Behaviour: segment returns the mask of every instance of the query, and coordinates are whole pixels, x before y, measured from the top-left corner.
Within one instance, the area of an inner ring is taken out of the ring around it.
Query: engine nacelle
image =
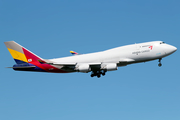
[[[115,63],[105,63],[107,64],[102,64],[101,67],[101,69],[108,71],[113,71],[118,69],[117,64]]]
[[[91,69],[89,65],[90,64],[78,64],[75,66],[75,70],[77,70],[77,71],[86,73],[91,71]]]

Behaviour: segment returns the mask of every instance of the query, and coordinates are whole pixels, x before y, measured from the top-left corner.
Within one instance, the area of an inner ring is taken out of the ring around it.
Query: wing
[[[87,73],[88,72],[93,71],[100,68],[101,63],[47,63],[45,64],[49,64],[59,68],[66,71],[71,72],[83,72]]]
[[[73,55],[82,55],[74,51],[70,51],[70,53]]]
[[[82,72],[87,73],[91,71],[98,71],[102,70],[109,71],[117,70],[117,67],[122,66],[124,66],[128,64],[129,63],[133,62],[135,60],[129,59],[125,58],[127,59],[121,59],[120,61],[112,62],[105,62],[89,63],[66,63],[50,62],[50,61],[45,64],[49,64],[59,68],[66,71],[71,72]]]

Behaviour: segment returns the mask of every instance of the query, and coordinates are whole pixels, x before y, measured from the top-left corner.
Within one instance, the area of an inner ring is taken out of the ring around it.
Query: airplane
[[[113,71],[118,69],[118,67],[126,66],[131,64],[145,62],[154,60],[158,59],[159,61],[158,67],[162,66],[161,60],[165,57],[170,55],[175,52],[177,48],[162,41],[155,41],[129,45],[118,47],[103,51],[99,52],[92,53],[86,54],[79,54],[73,51],[70,52],[77,55],[72,56],[52,59],[44,59],[36,55],[14,41],[7,41],[9,42],[4,42],[6,46],[16,63],[13,67],[9,67],[9,68],[13,68],[14,70],[21,71],[30,71],[41,72],[62,73],[66,73],[79,72],[86,73],[91,72],[91,77],[97,76],[99,78],[105,75],[107,71]]]

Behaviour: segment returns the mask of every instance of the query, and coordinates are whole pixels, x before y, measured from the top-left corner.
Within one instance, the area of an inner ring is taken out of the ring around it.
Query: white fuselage
[[[165,42],[159,41],[155,41],[153,42],[149,42],[137,44],[128,45],[111,49],[105,51],[93,53],[78,55],[67,57],[60,58],[54,59],[48,59],[54,63],[117,63],[119,67],[120,66],[122,65],[119,63],[124,63],[130,64],[135,63],[148,61],[162,58],[167,56],[171,54],[177,50],[177,48],[173,46],[163,43]]]
[[[113,71],[118,69],[118,67],[123,66],[127,66],[125,65],[136,63],[149,61],[157,59],[159,59],[159,62],[158,67],[162,66],[161,61],[162,58],[167,56],[173,53],[177,50],[177,48],[171,45],[165,44],[164,42],[160,41],[156,41],[137,44],[128,45],[111,49],[105,51],[86,54],[77,55],[77,52],[75,56],[59,58],[55,59],[43,59],[28,50],[14,41],[7,41],[9,42],[5,42],[5,44],[17,64],[16,64],[12,67],[14,70],[23,71],[49,72],[56,73],[62,73],[81,72],[86,73],[91,72],[91,77],[97,76],[99,78],[105,75],[107,71]]]

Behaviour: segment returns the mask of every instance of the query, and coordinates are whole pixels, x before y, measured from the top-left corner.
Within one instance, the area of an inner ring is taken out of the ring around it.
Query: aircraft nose
[[[173,54],[175,51],[177,51],[177,48],[175,46],[171,46],[171,50]]]
[[[169,45],[166,53],[169,54],[171,54],[175,52],[176,50],[177,52],[177,48],[175,46]]]

